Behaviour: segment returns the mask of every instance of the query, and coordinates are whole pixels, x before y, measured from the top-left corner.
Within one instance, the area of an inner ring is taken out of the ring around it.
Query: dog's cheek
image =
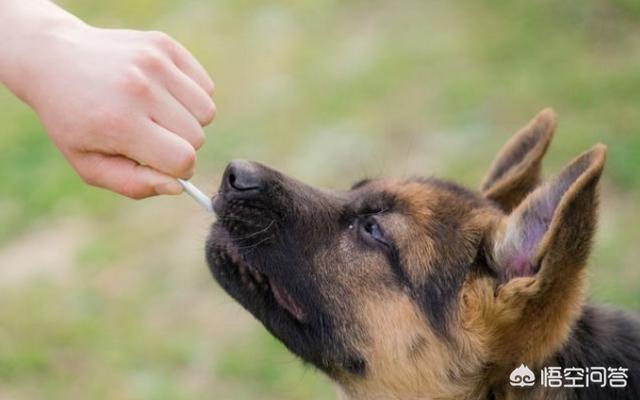
[[[367,360],[367,374],[363,377],[353,377],[340,383],[348,393],[357,394],[362,398],[375,398],[383,395],[389,398],[410,398],[418,391],[422,393],[433,393],[444,398],[454,398],[465,389],[463,384],[447,375],[447,371],[457,371],[459,360],[451,356],[454,352],[450,344],[444,341],[432,331],[421,312],[420,307],[412,301],[410,297],[401,292],[387,289],[369,296],[359,304],[358,323],[362,330],[368,333],[368,340],[351,342]]]

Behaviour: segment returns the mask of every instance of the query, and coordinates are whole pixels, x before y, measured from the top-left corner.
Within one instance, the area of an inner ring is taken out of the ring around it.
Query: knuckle
[[[182,177],[190,177],[194,168],[196,161],[196,153],[194,148],[187,145],[181,151],[176,153],[176,173]]]
[[[151,48],[145,48],[139,51],[138,56],[136,63],[141,68],[145,70],[154,71],[158,71],[163,69],[165,65],[165,60],[161,53],[155,49]]]
[[[131,67],[126,69],[120,82],[122,89],[127,93],[132,96],[140,98],[141,97],[147,97],[151,95],[151,91],[152,89],[150,81],[138,67]]]
[[[156,47],[163,50],[170,50],[174,48],[175,44],[174,40],[167,34],[163,32],[157,31],[148,32],[150,42]]]

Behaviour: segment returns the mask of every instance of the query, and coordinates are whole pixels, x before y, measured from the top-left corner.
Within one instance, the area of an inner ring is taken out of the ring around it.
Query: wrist
[[[47,60],[47,53],[56,47],[56,43],[65,42],[77,31],[89,27],[85,23],[48,0],[0,0],[0,14],[2,18],[0,25],[0,41],[3,45],[3,50],[0,54],[0,82],[3,83],[21,99],[32,106],[33,91],[42,86],[43,82],[39,82],[39,78],[48,67],[51,60]]]

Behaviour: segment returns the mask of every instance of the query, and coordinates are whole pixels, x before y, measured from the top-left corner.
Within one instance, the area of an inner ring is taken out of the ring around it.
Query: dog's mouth
[[[259,297],[264,305],[275,305],[300,323],[306,322],[307,314],[300,303],[284,286],[271,276],[259,271],[244,258],[232,239],[227,239],[224,244],[217,242],[218,248],[214,251],[216,259],[214,263],[217,267],[213,274],[219,275],[223,285],[234,285],[239,290],[243,291],[245,296]],[[253,301],[258,300],[253,297]]]
[[[269,280],[269,285],[274,297],[279,305],[289,312],[293,316],[300,322],[304,322],[306,316],[304,310],[290,294],[283,287],[279,285],[273,280]]]

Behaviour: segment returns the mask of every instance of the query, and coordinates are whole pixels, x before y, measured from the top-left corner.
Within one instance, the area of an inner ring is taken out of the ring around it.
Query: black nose
[[[254,164],[248,161],[242,160],[235,160],[230,162],[225,171],[224,178],[224,184],[228,191],[243,192],[257,192],[263,187],[263,180],[261,177],[260,169]]]

